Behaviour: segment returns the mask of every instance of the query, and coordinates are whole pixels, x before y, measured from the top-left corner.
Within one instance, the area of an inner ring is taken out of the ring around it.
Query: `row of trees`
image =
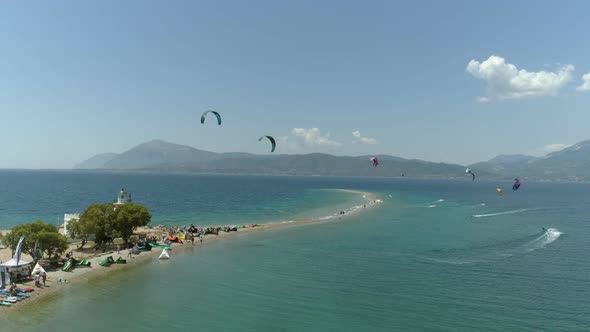
[[[2,237],[3,243],[11,248],[14,255],[18,243],[21,236],[25,235],[25,240],[22,247],[22,252],[38,259],[42,254],[46,254],[50,258],[57,258],[67,250],[68,246],[66,237],[58,232],[58,228],[54,225],[44,223],[40,220],[32,223],[17,225],[11,231]],[[35,248],[35,243],[37,243],[37,252],[34,252]]]
[[[110,242],[114,238],[121,237],[127,243],[132,234],[138,227],[145,226],[151,221],[151,215],[146,207],[138,204],[127,203],[115,207],[111,204],[92,204],[81,215],[79,220],[70,221],[68,225],[68,235],[72,238],[81,240],[80,249],[91,239],[95,241],[98,246]],[[22,249],[23,253],[36,257],[41,257],[40,253],[47,254],[48,259],[60,257],[68,248],[67,238],[58,232],[58,227],[39,221],[31,223],[18,225],[2,237],[2,242],[12,249],[14,255],[20,237],[24,235],[25,239]],[[34,252],[35,248],[36,242],[38,252]]]
[[[112,204],[94,204],[88,207],[80,216],[79,220],[70,221],[68,225],[68,235],[73,238],[82,240],[80,247],[81,249],[89,240],[93,240],[98,246],[110,242],[114,238],[121,237],[127,244],[134,231],[139,227],[145,226],[151,221],[151,215],[146,207],[138,204],[128,203],[114,207]]]

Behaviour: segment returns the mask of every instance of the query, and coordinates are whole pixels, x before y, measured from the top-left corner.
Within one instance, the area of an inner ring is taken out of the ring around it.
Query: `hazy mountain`
[[[586,140],[567,148],[547,155],[539,158],[521,155],[503,156],[499,156],[488,161],[474,164],[470,166],[474,171],[483,171],[497,174],[504,177],[517,177],[543,180],[590,181],[590,140]]]
[[[437,163],[420,160],[410,160],[388,155],[377,155],[380,161],[379,168],[372,168],[368,156],[349,157],[317,153],[298,155],[257,155],[246,153],[216,153],[158,140],[154,140],[140,145],[120,154],[100,154],[76,165],[76,168],[170,172],[232,174],[300,175],[361,176],[377,176],[394,177],[401,176],[425,178],[465,178],[464,166],[453,164]],[[563,150],[539,158],[525,155],[500,155],[485,162],[476,163],[470,166],[480,179],[491,178],[512,178],[548,180],[590,181],[590,139],[576,144]]]
[[[94,156],[74,166],[74,168],[79,169],[94,169],[103,168],[107,162],[108,162],[117,156],[119,154],[113,153],[103,153]]]
[[[152,140],[152,141],[141,144],[116,156],[109,161],[105,163],[103,168],[112,169],[140,169],[149,168],[169,163],[182,164],[191,162],[208,160],[214,158],[216,154],[212,152],[204,151],[187,146],[175,144],[159,140]]]
[[[379,155],[380,164],[378,168],[373,168],[369,160],[370,156],[350,157],[316,153],[300,155],[257,155],[245,153],[217,153],[200,150],[187,146],[179,145],[158,140],[154,140],[137,146],[127,151],[115,156],[103,163],[82,163],[76,168],[85,168],[119,170],[144,170],[168,172],[238,174],[299,175],[367,176],[400,176],[436,178],[463,177],[464,166],[459,165],[429,162],[418,160],[409,160],[393,156]]]
[[[485,162],[479,162],[468,166],[475,172],[485,172],[495,174],[503,175],[506,173],[511,173],[511,176],[519,176],[520,172],[527,168],[530,163],[534,162],[537,158],[532,156],[517,154],[513,155],[499,155]]]

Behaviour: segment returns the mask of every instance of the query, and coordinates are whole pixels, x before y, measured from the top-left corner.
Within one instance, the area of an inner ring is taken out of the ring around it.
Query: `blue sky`
[[[326,1],[99,1],[36,1],[2,4],[0,24],[0,168],[66,168],[99,152],[121,152],[145,141],[156,138],[218,152],[237,151],[268,153],[268,147],[256,140],[262,134],[280,138],[277,153],[325,152],[340,155],[389,154],[404,157],[465,164],[490,158],[500,153],[540,153],[589,138],[590,75],[586,87],[581,77],[590,71],[588,39],[590,6],[583,1],[563,3],[531,1],[460,2]],[[200,114],[207,109],[219,110],[224,118],[224,126],[199,125]]]

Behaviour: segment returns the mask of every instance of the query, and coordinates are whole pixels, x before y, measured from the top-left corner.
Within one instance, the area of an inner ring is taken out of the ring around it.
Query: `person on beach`
[[[45,271],[44,273],[43,271],[42,276],[43,287],[46,287],[46,283],[47,275]]]
[[[202,234],[199,236],[200,240],[200,245],[202,245],[204,236]]]
[[[38,271],[34,276],[35,284],[36,287],[40,287],[40,275]]]
[[[16,294],[16,283],[12,283],[10,288],[9,293],[11,296],[15,296]]]
[[[117,254],[120,254],[121,245],[119,243],[117,246]]]

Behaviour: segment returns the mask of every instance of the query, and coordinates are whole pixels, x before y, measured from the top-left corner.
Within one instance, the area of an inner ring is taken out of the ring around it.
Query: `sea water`
[[[376,193],[383,202],[378,207],[331,222],[244,234],[175,254],[166,262],[154,261],[131,271],[122,271],[102,280],[93,281],[86,287],[67,287],[60,297],[30,308],[31,312],[2,321],[3,326],[28,331],[55,329],[62,331],[157,331],[179,329],[204,331],[586,331],[590,325],[588,286],[590,279],[589,241],[590,233],[590,185],[566,183],[524,183],[518,191],[505,190],[504,197],[497,196],[496,186],[511,187],[509,182],[434,181],[405,179],[349,178],[187,177],[181,182],[174,176],[156,176],[153,183],[165,187],[175,187],[170,183],[210,181],[209,192],[228,183],[249,188],[236,196],[231,211],[256,211],[263,206],[274,213],[264,220],[290,217],[269,206],[279,206],[296,215],[310,203],[312,210],[338,203],[346,195],[347,204],[356,204],[357,194],[324,189],[352,189]],[[254,196],[267,190],[285,192],[285,196],[269,195],[267,200],[246,199],[248,191]],[[240,214],[224,219],[223,212],[202,211],[217,220],[229,220]],[[139,192],[158,192],[143,178]],[[10,215],[26,213],[8,208]],[[8,313],[11,308],[0,308],[0,315]],[[197,210],[174,212],[189,215]],[[177,198],[184,195],[182,191],[176,191]]]

